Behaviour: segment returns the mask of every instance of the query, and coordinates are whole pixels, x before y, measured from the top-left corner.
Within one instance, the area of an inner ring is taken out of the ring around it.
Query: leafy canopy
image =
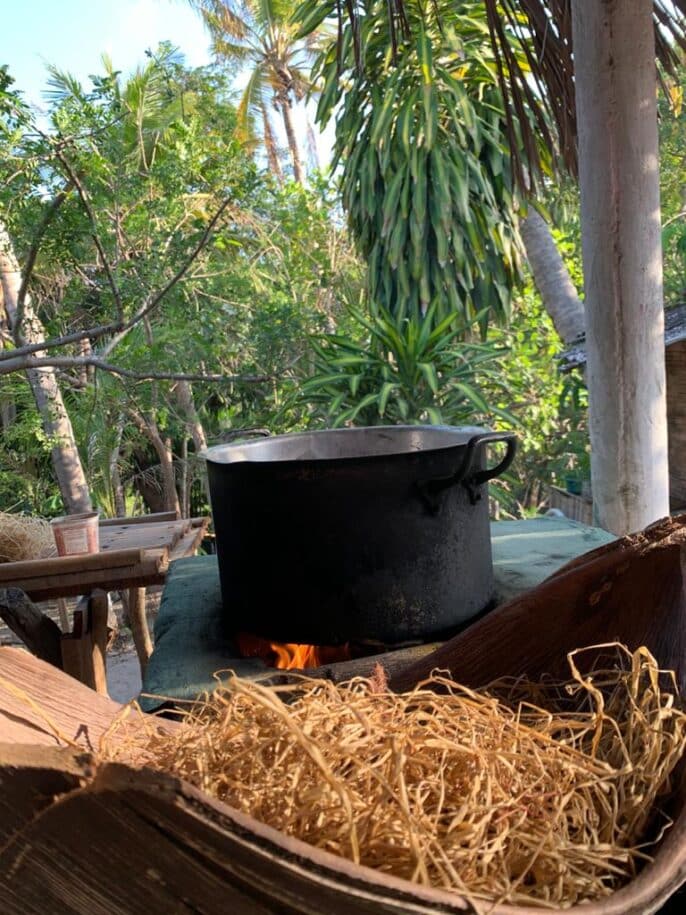
[[[314,71],[321,90],[317,114],[320,125],[336,117],[335,162],[342,161],[342,199],[353,237],[368,265],[368,294],[373,305],[385,308],[399,318],[431,314],[436,322],[454,313],[470,324],[478,314],[484,328],[489,319],[506,320],[510,313],[511,289],[519,274],[519,244],[515,218],[520,205],[515,197],[505,130],[505,118],[482,4],[474,2],[424,4],[418,0],[405,3],[406,31],[394,36],[389,26],[387,4],[381,0],[364,0],[358,30],[348,21],[340,43],[330,45],[319,57]],[[299,12],[303,33],[314,28],[335,8],[317,0],[306,0]],[[356,47],[363,63],[356,66]]]

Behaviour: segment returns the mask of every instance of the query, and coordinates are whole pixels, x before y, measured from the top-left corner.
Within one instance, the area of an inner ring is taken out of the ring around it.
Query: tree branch
[[[102,350],[102,355],[108,356],[134,325],[142,320],[150,314],[169,291],[182,279],[205,246],[215,226],[230,203],[230,199],[226,198],[221,204],[206,226],[199,241],[183,265],[165,285],[150,300],[145,303]]]
[[[198,381],[221,383],[260,383],[273,380],[275,375],[235,375],[196,373],[153,372],[137,371],[114,365],[96,356],[59,356],[40,358],[34,358],[30,356],[19,356],[14,359],[0,360],[0,376],[19,371],[36,370],[43,368],[74,368],[88,366],[119,376],[136,380],[155,380]]]
[[[107,357],[132,328],[151,313],[171,290],[186,274],[206,244],[211,233],[223,213],[230,204],[230,199],[225,199],[207,225],[199,241],[183,265],[158,292],[144,302],[137,312],[127,321],[122,320],[74,332],[36,344],[26,344],[4,353],[0,353],[0,362],[14,362],[17,358],[27,356],[39,351],[45,351],[87,339],[95,340],[111,334],[116,336],[104,346],[100,355]],[[0,374],[7,374],[6,370],[0,368]]]
[[[55,196],[45,211],[36,232],[27,256],[24,268],[22,272],[22,279],[17,298],[16,314],[15,319],[16,332],[21,338],[21,329],[23,320],[25,301],[29,282],[32,275],[41,242],[49,225],[59,208],[67,197],[72,187],[72,183],[68,182],[66,187]]]
[[[55,155],[62,164],[77,192],[91,224],[91,235],[102,261],[113,297],[117,306],[118,315],[123,318],[124,310],[119,288],[114,277],[110,263],[99,236],[95,216],[86,191],[83,185],[68,159],[59,148],[55,145]]]
[[[57,347],[79,342],[85,339],[98,339],[109,334],[119,332],[124,326],[123,321],[111,324],[102,325],[68,334],[39,343],[22,345],[4,353],[0,353],[0,362],[7,361],[30,355],[35,352],[53,349]]]

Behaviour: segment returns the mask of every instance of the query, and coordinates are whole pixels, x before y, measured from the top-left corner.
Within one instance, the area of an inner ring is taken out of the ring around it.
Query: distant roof
[[[686,339],[686,302],[665,309],[665,347]],[[585,340],[582,336],[576,343],[561,353],[559,357],[562,371],[567,371],[586,363],[587,358],[585,344]]]

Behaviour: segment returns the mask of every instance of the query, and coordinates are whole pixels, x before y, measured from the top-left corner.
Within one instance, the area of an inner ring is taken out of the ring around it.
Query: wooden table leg
[[[134,642],[138,657],[142,675],[144,675],[148,660],[152,652],[152,642],[147,622],[145,607],[146,589],[142,587],[136,587],[128,590],[128,614]]]
[[[90,615],[91,645],[91,652],[89,662],[93,678],[93,687],[99,694],[108,695],[106,672],[106,658],[108,638],[108,623],[109,603],[108,596],[105,592],[96,590],[91,597],[89,604]]]
[[[73,631],[62,634],[61,641],[62,666],[65,672],[102,695],[108,695],[106,673],[107,621],[108,606],[107,593],[97,589],[92,595],[81,597],[73,614],[74,622]]]
[[[60,624],[61,629],[63,633],[69,633],[70,628],[67,604],[65,598],[58,598],[57,601]]]

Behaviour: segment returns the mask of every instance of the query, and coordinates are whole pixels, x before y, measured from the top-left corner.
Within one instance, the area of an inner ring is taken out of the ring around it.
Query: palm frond
[[[222,0],[190,0],[191,6],[199,12],[208,30],[212,36],[219,35],[227,35],[239,39],[244,38],[247,32],[245,16],[241,15],[240,5],[232,2],[222,2]]]
[[[49,76],[47,83],[50,88],[45,90],[43,94],[48,101],[55,105],[61,104],[71,98],[80,101],[85,100],[85,95],[83,87],[79,80],[72,74],[67,71],[62,70],[54,65],[48,65],[47,68]]]
[[[137,69],[128,80],[121,91],[121,96],[127,116],[124,121],[124,126],[133,154],[145,168],[149,167],[160,143],[166,139],[173,124],[181,119],[183,111],[181,97],[170,95],[165,69],[157,60],[153,60],[147,66]],[[163,62],[168,58],[162,58]]]
[[[103,52],[100,57],[101,63],[103,70],[108,77],[113,77],[116,73],[112,59],[110,54],[106,52]]]
[[[293,3],[289,0],[250,0],[250,6],[254,12],[256,23],[262,26],[270,24],[281,24],[287,22],[291,15],[293,8]]]
[[[253,50],[249,45],[241,43],[240,41],[219,35],[215,35],[212,40],[212,46],[213,52],[216,57],[224,58],[229,61],[242,62],[250,59],[253,54]]]
[[[558,162],[574,175],[577,167],[576,124],[571,13],[572,0],[483,0],[499,84],[503,99],[515,180],[526,190],[529,177],[523,163],[540,166],[540,141],[542,137]],[[686,51],[686,0],[653,0],[657,60],[668,74],[674,74],[682,51]],[[358,71],[362,69],[361,39],[364,17],[364,5],[337,2],[320,5],[322,21],[328,13],[339,18],[339,42],[344,34],[341,19],[350,22]],[[409,33],[407,0],[388,0],[389,46],[393,54]],[[452,6],[450,11],[442,11],[444,19],[459,14]],[[314,24],[319,17],[313,10],[310,21]],[[434,12],[438,7],[435,2],[426,6]],[[533,118],[524,116],[527,110]]]
[[[254,116],[264,110],[263,92],[265,80],[264,68],[258,64],[253,70],[240,100],[236,114],[235,136],[241,143],[250,146],[255,142]]]

